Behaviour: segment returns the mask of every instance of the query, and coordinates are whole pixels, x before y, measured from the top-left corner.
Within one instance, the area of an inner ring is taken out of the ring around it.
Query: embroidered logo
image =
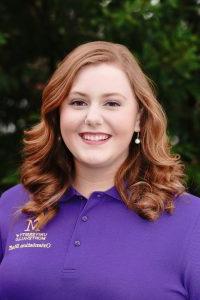
[[[41,231],[38,229],[36,229],[37,222],[35,219],[34,221],[31,219],[27,219],[28,225],[26,229],[23,231],[27,231],[27,232],[31,231],[30,228],[34,231]],[[34,222],[35,224],[36,225],[33,224]]]
[[[41,230],[36,228],[37,222],[37,220],[27,219],[27,225],[23,232],[17,233],[15,235],[15,242],[19,242],[12,245],[9,245],[9,251],[12,250],[23,248],[49,248],[53,245],[47,241],[48,235],[48,233],[42,232],[39,231]],[[45,241],[48,243],[44,243],[41,241]],[[26,241],[28,242],[24,243],[22,243]]]

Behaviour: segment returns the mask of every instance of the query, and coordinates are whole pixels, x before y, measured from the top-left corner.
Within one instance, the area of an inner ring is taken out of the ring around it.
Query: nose
[[[85,124],[92,126],[101,125],[103,121],[101,113],[99,108],[97,107],[92,106],[88,109],[85,119]]]

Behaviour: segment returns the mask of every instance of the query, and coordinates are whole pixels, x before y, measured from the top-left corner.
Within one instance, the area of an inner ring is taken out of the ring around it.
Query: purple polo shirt
[[[27,201],[28,194],[20,183],[6,191],[0,201],[0,296],[0,300],[119,300],[181,300],[185,299],[200,300],[200,199],[190,194],[179,196],[175,201],[176,208],[172,217],[165,212],[155,223],[145,220],[126,207],[114,186],[105,192],[94,191],[87,200],[74,189],[72,187],[59,201],[60,210],[53,220],[40,231],[35,231],[35,223],[27,215],[23,214],[17,219],[13,217],[13,213],[17,207]]]

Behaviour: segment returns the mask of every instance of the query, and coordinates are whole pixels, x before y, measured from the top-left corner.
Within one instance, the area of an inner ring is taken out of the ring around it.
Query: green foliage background
[[[195,194],[200,194],[200,138],[200,79],[199,74],[200,66],[199,49],[200,44],[199,1],[160,0],[103,0],[99,1],[85,0],[53,0],[49,1],[45,0],[21,0],[17,1],[1,0],[0,5],[0,86],[0,158],[1,162],[0,175],[0,185],[2,191],[18,182],[18,169],[21,159],[20,153],[23,130],[28,128],[38,120],[42,89],[54,70],[57,64],[68,52],[81,43],[96,40],[105,40],[125,44],[138,58],[144,71],[155,82],[158,98],[168,115],[168,132],[174,145],[174,151],[179,153],[185,163],[188,176],[188,183],[189,191]]]

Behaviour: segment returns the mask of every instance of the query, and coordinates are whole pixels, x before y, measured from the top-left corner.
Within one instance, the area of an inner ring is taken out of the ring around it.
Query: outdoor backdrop
[[[21,161],[20,150],[22,146],[22,131],[38,121],[42,90],[58,63],[68,52],[81,43],[97,40],[105,40],[125,44],[138,58],[144,71],[155,83],[158,98],[167,113],[168,119],[168,131],[176,152],[180,154],[186,166],[189,191],[200,196],[200,78],[199,74],[200,66],[199,50],[200,38],[198,34],[200,30],[199,20],[200,10],[199,0],[166,0],[162,1],[156,0],[147,1],[143,0],[104,0],[100,1],[86,0],[51,0],[21,0],[15,1],[1,0],[0,5],[0,120],[0,186],[1,192],[19,181],[18,170]]]

